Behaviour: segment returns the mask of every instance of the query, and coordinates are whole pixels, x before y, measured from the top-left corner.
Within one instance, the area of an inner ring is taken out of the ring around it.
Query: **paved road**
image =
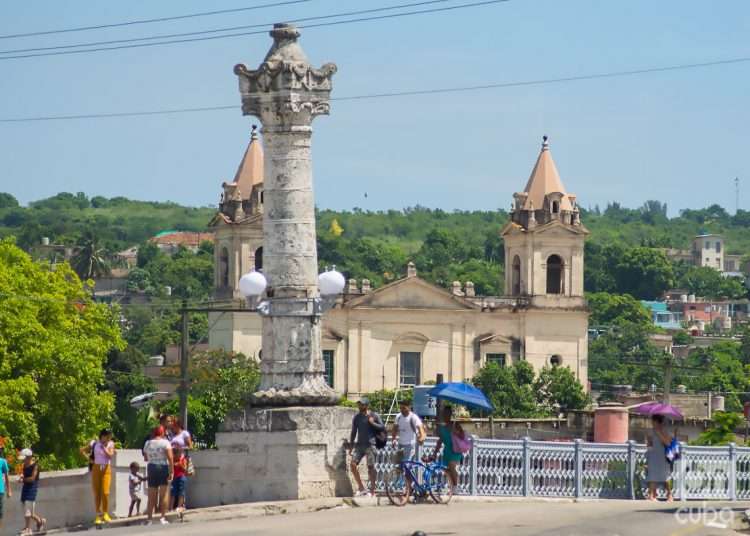
[[[460,503],[443,506],[424,504],[398,508],[389,506],[361,508],[344,507],[320,512],[244,518],[228,520],[194,520],[168,526],[108,528],[102,536],[134,536],[158,534],[165,536],[221,536],[244,535],[293,536],[408,536],[418,529],[430,536],[479,536],[510,534],[517,535],[572,536],[647,536],[655,535],[696,536],[738,534],[731,530],[687,522],[687,513],[683,514],[684,524],[679,523],[674,516],[681,504],[649,503],[643,501],[545,502],[531,501],[519,502],[483,503]],[[717,509],[727,507],[722,515],[728,516],[731,509],[738,517],[750,503],[709,503],[704,506]],[[694,517],[699,517],[701,503],[689,503],[695,510]],[[714,515],[709,512],[703,516],[703,521],[713,521]]]

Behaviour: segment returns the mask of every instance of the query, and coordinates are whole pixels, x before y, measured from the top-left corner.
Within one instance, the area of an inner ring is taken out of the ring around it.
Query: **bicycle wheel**
[[[391,503],[396,506],[404,506],[408,501],[411,488],[408,484],[404,472],[399,468],[397,467],[392,469],[386,474],[385,483],[386,493]]]
[[[435,502],[439,504],[448,504],[451,500],[455,491],[451,483],[450,478],[446,469],[442,467],[435,467],[430,472],[428,485],[430,495]]]

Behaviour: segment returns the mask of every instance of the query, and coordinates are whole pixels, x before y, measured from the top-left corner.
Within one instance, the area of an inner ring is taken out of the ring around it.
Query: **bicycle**
[[[385,479],[386,493],[391,503],[396,506],[405,506],[411,496],[415,503],[429,495],[438,504],[448,504],[453,496],[454,488],[450,483],[450,478],[446,466],[425,456],[422,461],[406,460],[401,460],[398,465],[389,471]],[[421,482],[418,476],[422,475]]]

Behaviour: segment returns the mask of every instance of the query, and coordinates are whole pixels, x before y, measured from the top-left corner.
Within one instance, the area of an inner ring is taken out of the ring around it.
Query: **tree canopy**
[[[118,312],[105,305],[93,303],[86,288],[67,264],[57,265],[53,271],[46,265],[36,263],[10,240],[2,240],[0,247],[0,350],[0,435],[9,436],[14,445],[20,447],[33,446],[48,467],[74,465],[77,461],[78,447],[109,422],[113,407],[113,395],[104,390],[104,363],[109,352],[124,348],[118,323]]]

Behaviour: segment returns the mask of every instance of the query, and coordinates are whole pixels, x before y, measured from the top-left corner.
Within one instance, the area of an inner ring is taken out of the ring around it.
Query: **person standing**
[[[458,483],[458,472],[457,467],[463,457],[460,452],[456,452],[453,446],[453,435],[455,434],[461,438],[465,437],[464,431],[460,425],[452,420],[452,408],[449,406],[444,406],[442,413],[442,422],[438,426],[438,439],[434,451],[434,459],[443,447],[443,450],[442,462],[447,466],[447,472],[451,481],[452,488],[456,487]]]
[[[140,515],[141,498],[139,492],[142,486],[142,482],[146,479],[140,474],[140,465],[134,461],[129,466],[130,471],[129,480],[129,494],[131,501],[129,509],[128,517],[132,517],[134,508],[136,511],[136,515]]]
[[[185,452],[181,447],[176,445],[173,440],[174,472],[174,476],[171,487],[171,497],[173,509],[182,517],[185,509],[185,502],[187,478],[187,458]]]
[[[376,482],[375,459],[376,434],[385,433],[385,428],[379,415],[369,410],[369,402],[367,398],[362,398],[358,403],[358,412],[353,419],[348,450],[352,457],[350,467],[358,487],[357,496],[374,496]],[[364,457],[367,463],[370,492],[365,491],[358,467]]]
[[[171,430],[172,434],[171,437],[167,437],[170,441],[173,447],[177,446],[184,450],[188,449],[192,449],[193,445],[191,434],[184,427],[182,421],[178,418],[173,418],[171,422]]]
[[[148,491],[147,512],[148,518],[146,524],[151,525],[155,508],[158,500],[161,517],[160,522],[164,525],[168,524],[166,517],[168,502],[168,496],[169,483],[172,479],[174,470],[173,454],[170,442],[165,437],[165,430],[161,425],[153,430],[152,438],[144,446],[144,458],[147,463],[147,473]]]
[[[95,522],[97,526],[111,521],[109,514],[109,497],[112,477],[111,462],[115,454],[115,447],[112,437],[112,432],[107,429],[101,429],[98,440],[92,441],[88,446],[81,449],[82,454],[89,456],[91,463],[92,487],[96,513]]]
[[[5,458],[5,452],[4,448],[0,448],[0,530],[3,524],[4,500],[6,493],[8,498],[12,498],[12,490],[10,485],[9,472],[9,467],[6,459]]]
[[[31,524],[33,520],[36,524],[37,532],[43,531],[46,527],[46,519],[37,514],[35,505],[37,497],[39,481],[39,469],[36,460],[34,459],[32,450],[27,448],[22,450],[18,458],[23,464],[22,474],[20,480],[22,483],[21,500],[24,513],[25,523],[25,527],[21,534],[27,536],[32,534]]]
[[[392,438],[397,447],[403,454],[403,460],[413,460],[417,444],[422,444],[426,435],[422,421],[416,414],[411,411],[410,402],[403,400],[399,402],[400,413],[396,417],[392,430]]]
[[[651,419],[652,423],[652,431],[648,441],[647,462],[647,475],[646,480],[648,484],[648,500],[653,501],[657,501],[657,487],[661,485],[666,489],[668,503],[673,500],[671,489],[668,481],[669,477],[668,461],[665,454],[665,447],[669,446],[671,442],[671,438],[664,425],[664,417],[661,415],[653,415]]]

